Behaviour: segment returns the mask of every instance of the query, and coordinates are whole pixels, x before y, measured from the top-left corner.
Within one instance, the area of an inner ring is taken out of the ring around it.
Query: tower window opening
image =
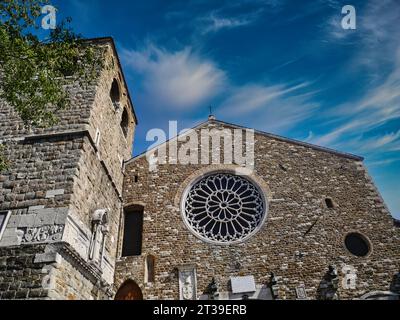
[[[330,198],[326,198],[325,201],[326,207],[330,209],[334,208],[335,206],[333,200]]]
[[[128,135],[129,127],[129,118],[128,113],[126,109],[124,109],[121,120],[121,128],[123,132],[125,137],[129,136]]]
[[[140,256],[142,253],[142,244],[143,226],[143,222],[144,212],[143,208],[136,208],[132,209],[125,209],[124,226],[123,244],[122,251],[122,257],[135,256]]]
[[[114,106],[117,108],[119,107],[121,93],[120,92],[120,88],[117,80],[115,79],[114,79],[111,87],[110,94],[111,99]]]

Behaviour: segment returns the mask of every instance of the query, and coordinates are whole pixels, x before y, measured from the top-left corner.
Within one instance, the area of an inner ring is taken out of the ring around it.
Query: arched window
[[[120,101],[120,97],[121,93],[120,92],[120,88],[117,80],[115,79],[114,78],[111,88],[110,93],[110,97],[115,107],[118,108],[119,106]]]
[[[128,113],[125,107],[122,116],[120,125],[124,134],[125,137],[127,137],[129,129],[129,118]]]
[[[155,257],[152,255],[148,255],[146,258],[146,268],[145,272],[146,278],[146,283],[151,283],[155,282]]]

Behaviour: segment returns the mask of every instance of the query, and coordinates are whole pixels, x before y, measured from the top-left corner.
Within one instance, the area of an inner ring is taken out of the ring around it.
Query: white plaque
[[[179,278],[180,296],[180,300],[197,300],[197,286],[196,271],[195,266],[182,266],[178,267],[179,271]]]
[[[234,294],[247,293],[256,292],[256,287],[255,280],[253,276],[247,276],[243,277],[231,277],[231,281],[232,293]]]
[[[297,286],[296,291],[297,299],[301,300],[305,300],[307,299],[307,295],[305,286],[303,285],[302,285],[298,287]]]

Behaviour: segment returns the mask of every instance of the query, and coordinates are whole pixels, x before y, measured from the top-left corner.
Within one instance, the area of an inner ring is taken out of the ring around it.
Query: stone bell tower
[[[112,38],[102,38],[88,41],[105,49],[104,68],[100,70],[95,83],[85,88],[76,83],[70,84],[67,89],[72,101],[71,106],[58,114],[60,121],[55,127],[44,129],[35,128],[28,130],[13,109],[5,101],[0,101],[0,142],[3,146],[11,167],[0,175],[0,299],[106,299],[114,297],[113,286],[119,227],[122,210],[122,190],[124,174],[124,161],[131,158],[134,132],[137,120]]]

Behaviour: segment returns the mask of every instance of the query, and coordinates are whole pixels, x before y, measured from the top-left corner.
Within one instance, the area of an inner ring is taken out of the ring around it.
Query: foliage
[[[0,145],[0,173],[3,172],[3,171],[8,169],[8,163],[6,159],[3,155],[4,147],[1,143]]]
[[[46,31],[41,29],[41,8],[49,3],[49,0],[0,0],[0,100],[5,101],[18,112],[25,125],[43,127],[52,126],[58,122],[56,112],[67,107],[69,102],[66,86],[69,82],[78,81],[82,85],[88,84],[94,79],[102,61],[99,57],[100,52],[78,35],[74,33],[70,26],[71,19],[67,19],[58,24],[54,30]],[[5,163],[1,156],[0,150],[0,164]]]

